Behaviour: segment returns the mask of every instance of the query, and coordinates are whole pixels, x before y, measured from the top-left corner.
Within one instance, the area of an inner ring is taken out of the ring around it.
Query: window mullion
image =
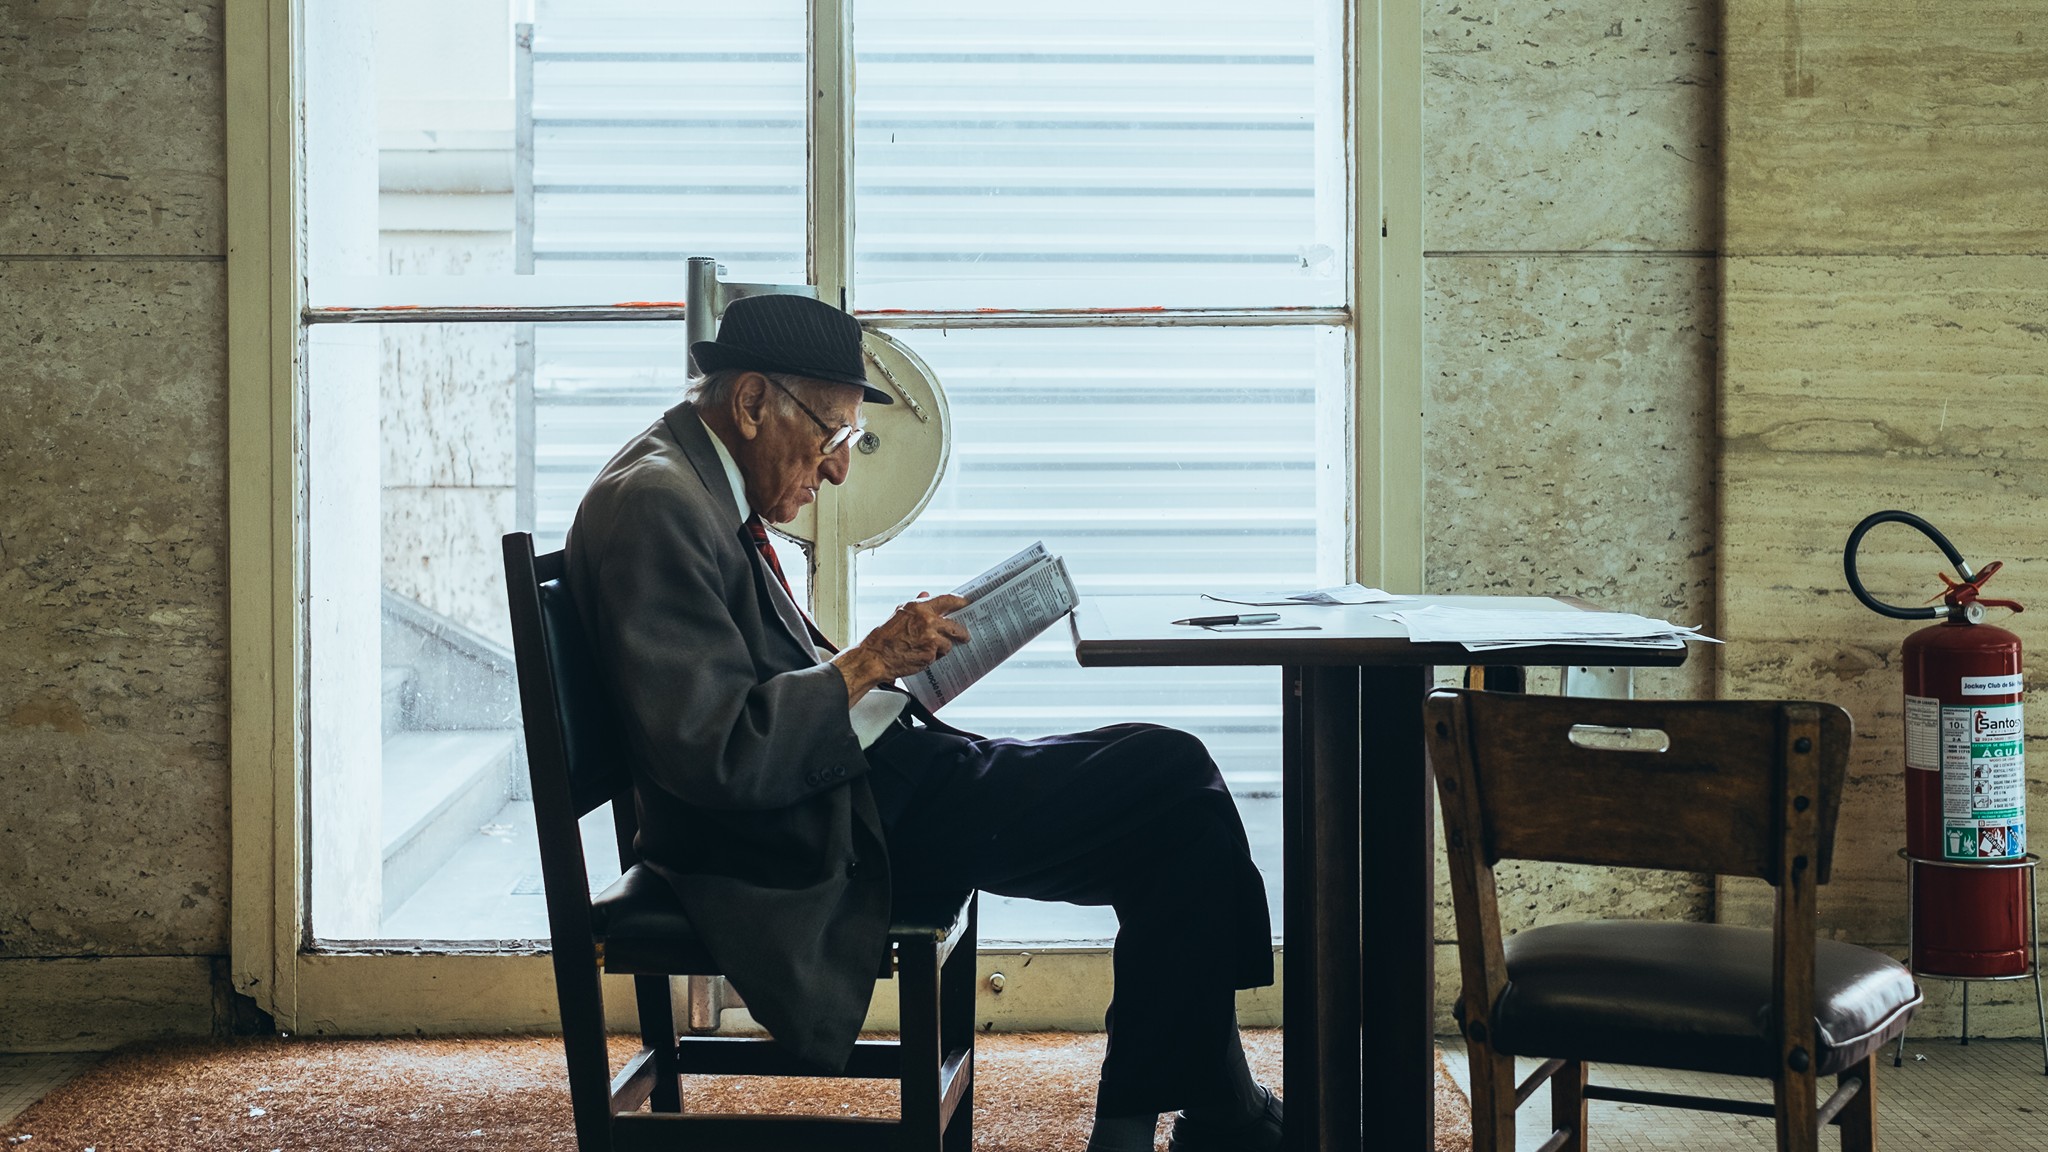
[[[853,121],[853,65],[851,11],[853,0],[810,0],[807,54],[810,81],[807,156],[807,217],[809,277],[824,301],[851,308]],[[829,485],[817,498],[812,556],[813,577],[811,587],[813,613],[825,634],[851,640],[854,554],[840,527],[839,491]]]

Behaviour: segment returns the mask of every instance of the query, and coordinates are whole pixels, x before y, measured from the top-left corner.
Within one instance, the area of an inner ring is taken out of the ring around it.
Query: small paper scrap
[[[1205,594],[1205,598],[1215,601],[1253,606],[1285,606],[1308,605],[1334,606],[1397,602],[1408,598],[1354,583],[1299,592],[1235,592],[1228,594]]]

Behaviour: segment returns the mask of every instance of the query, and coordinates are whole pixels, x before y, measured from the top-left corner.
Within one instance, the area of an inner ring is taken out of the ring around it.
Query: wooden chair
[[[1426,701],[1426,737],[1444,817],[1463,981],[1458,1012],[1470,1054],[1475,1152],[1513,1152],[1516,1108],[1547,1080],[1551,1085],[1553,1134],[1541,1150],[1586,1149],[1587,1100],[1610,1100],[1774,1117],[1782,1152],[1815,1150],[1821,1125],[1839,1124],[1844,1152],[1875,1149],[1877,1053],[1904,1028],[1922,996],[1904,966],[1872,950],[1816,938],[1815,895],[1827,877],[1852,724],[1843,709],[1822,703],[1617,701],[1444,690]],[[1775,923],[1771,931],[1701,923],[1606,921],[1546,925],[1502,939],[1493,866],[1504,858],[1761,877],[1775,887]],[[1591,1061],[1763,1077],[1774,1084],[1774,1105],[1588,1084]],[[1517,1055],[1547,1060],[1525,1082],[1514,1080]],[[1817,1077],[1836,1075],[1837,1089],[1817,1107]]]
[[[520,531],[503,537],[511,621],[575,1126],[580,1152],[663,1148],[696,1152],[755,1149],[967,1151],[971,1146],[973,1025],[976,937],[974,892],[958,893],[914,903],[899,900],[890,932],[891,955],[877,957],[882,979],[894,968],[899,981],[900,1041],[859,1041],[845,1076],[900,1080],[901,1119],[683,1114],[679,1074],[817,1075],[767,1038],[677,1035],[669,976],[722,974],[692,931],[671,888],[633,857],[635,817],[629,772],[614,742],[619,728],[590,656],[559,551],[535,557],[531,535]],[[643,1047],[616,1077],[609,1076],[601,972],[633,975]],[[609,802],[624,875],[595,897],[591,896],[577,820]]]

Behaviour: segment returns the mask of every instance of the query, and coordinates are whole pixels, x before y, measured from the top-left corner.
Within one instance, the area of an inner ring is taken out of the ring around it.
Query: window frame
[[[307,925],[306,632],[304,613],[304,332],[309,323],[676,319],[641,309],[422,309],[412,312],[306,308],[301,183],[303,0],[225,0],[228,274],[228,455],[231,898],[229,934],[231,982],[286,1030],[322,1033],[539,1029],[555,1023],[548,959],[539,951],[477,947],[314,950]],[[1346,525],[1353,578],[1401,592],[1422,590],[1422,37],[1420,0],[1344,4],[1344,110],[1351,262],[1347,307],[1312,309],[1183,309],[1133,314],[1022,310],[1003,314],[921,312],[863,319],[888,328],[1135,326],[1340,325],[1348,332],[1353,487]],[[808,266],[822,299],[843,300],[852,262],[852,0],[809,0]],[[1096,998],[1049,985],[1039,997],[1005,996],[1004,1026],[1093,1028],[1100,1023]],[[822,627],[842,630],[851,618],[853,551],[841,540],[816,541],[815,610]],[[1073,954],[1062,971],[1107,998],[1107,949],[1030,950]],[[1278,988],[1251,993],[1249,1023],[1277,1023]],[[819,496],[820,531],[838,523],[830,488]],[[608,997],[621,1027],[632,1024],[631,995]],[[879,997],[872,1026],[892,1026],[893,998]],[[984,969],[1003,964],[1003,954],[984,952]]]

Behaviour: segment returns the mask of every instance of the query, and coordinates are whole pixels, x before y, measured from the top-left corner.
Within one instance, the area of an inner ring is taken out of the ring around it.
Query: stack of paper
[[[1389,613],[1384,616],[1405,626],[1416,643],[1458,643],[1470,651],[1558,644],[1579,646],[1670,649],[1682,647],[1687,639],[1719,643],[1694,628],[1633,614],[1597,611],[1495,608],[1462,608],[1433,605],[1418,609]]]

